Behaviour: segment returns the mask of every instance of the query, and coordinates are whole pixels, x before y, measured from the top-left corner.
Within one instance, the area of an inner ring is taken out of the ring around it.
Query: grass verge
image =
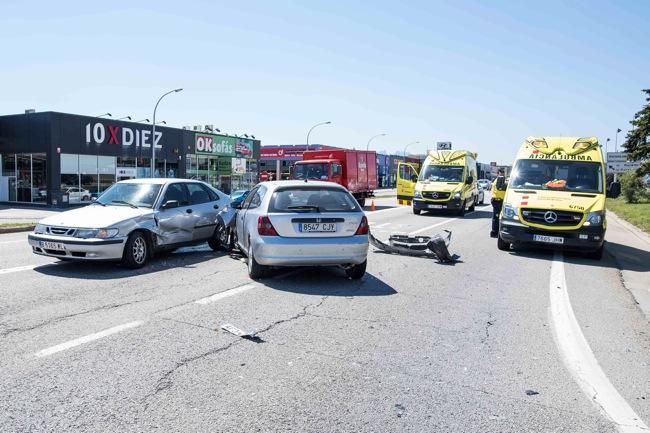
[[[618,216],[622,218],[646,232],[650,234],[650,202],[642,203],[627,203],[623,197],[615,199],[608,198],[606,204],[607,208],[612,211]]]

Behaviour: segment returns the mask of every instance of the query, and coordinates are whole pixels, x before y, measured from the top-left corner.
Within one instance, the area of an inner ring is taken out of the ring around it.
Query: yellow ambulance
[[[423,211],[452,210],[462,217],[467,210],[473,211],[478,200],[476,153],[463,150],[435,150],[430,151],[419,172],[412,164],[399,162],[398,166],[397,187],[397,196],[399,204],[410,204],[414,214],[418,215]]]
[[[514,164],[503,203],[498,238],[498,249],[509,250],[511,246],[524,244],[559,247],[584,251],[593,258],[600,259],[603,253],[605,232],[607,224],[605,206],[606,191],[605,186],[605,168],[602,150],[596,137],[571,138],[563,137],[528,137],[521,146]]]

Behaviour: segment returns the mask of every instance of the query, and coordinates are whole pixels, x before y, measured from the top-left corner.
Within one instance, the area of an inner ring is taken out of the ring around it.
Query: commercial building
[[[0,116],[0,202],[58,206],[85,200],[100,194],[116,181],[133,178],[151,177],[152,144],[155,148],[155,166],[154,177],[192,177],[202,179],[227,192],[236,187],[257,182],[257,161],[261,141],[240,139],[236,137],[204,134],[189,130],[157,126],[154,139],[151,125],[80,115],[55,112],[40,112]],[[208,139],[219,145],[207,145]]]

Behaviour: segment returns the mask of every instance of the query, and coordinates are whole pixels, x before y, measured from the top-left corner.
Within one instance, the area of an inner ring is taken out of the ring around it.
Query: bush
[[[638,176],[635,171],[631,170],[620,176],[619,181],[620,179],[622,193],[628,203],[636,203],[650,200],[650,193],[644,183],[642,178]]]

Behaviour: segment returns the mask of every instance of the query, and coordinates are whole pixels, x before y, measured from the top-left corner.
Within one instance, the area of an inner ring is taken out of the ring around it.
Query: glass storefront
[[[46,158],[46,154],[42,153],[21,153],[19,154],[6,154],[2,155],[2,171],[0,179],[0,201],[8,201],[32,203],[45,203],[47,198]]]

